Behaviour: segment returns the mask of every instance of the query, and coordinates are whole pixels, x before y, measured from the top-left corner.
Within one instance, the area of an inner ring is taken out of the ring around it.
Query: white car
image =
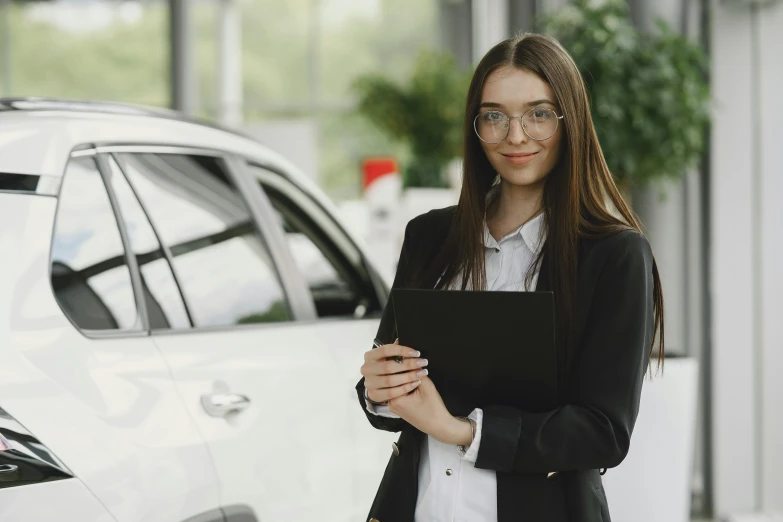
[[[379,433],[368,425],[354,394],[362,355],[371,345],[388,291],[361,245],[341,225],[330,202],[311,181],[283,158],[245,136],[183,119],[176,113],[122,105],[26,99],[0,99],[0,521],[235,522],[312,520],[341,522],[364,520],[391,451],[392,434]]]

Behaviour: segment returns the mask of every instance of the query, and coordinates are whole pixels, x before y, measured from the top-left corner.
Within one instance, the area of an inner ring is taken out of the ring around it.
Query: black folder
[[[429,375],[453,415],[468,415],[474,408],[495,405],[511,406],[528,412],[544,412],[557,407],[557,356],[555,346],[554,301],[552,292],[455,291],[401,289],[392,289],[391,297],[400,344],[418,350],[429,362]]]

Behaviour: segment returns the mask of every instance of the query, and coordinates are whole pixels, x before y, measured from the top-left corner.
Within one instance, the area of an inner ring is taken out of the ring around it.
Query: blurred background
[[[340,209],[345,224],[368,243],[387,279],[393,272],[404,222],[425,210],[455,203],[459,188],[459,158],[464,99],[473,66],[493,44],[522,30],[556,35],[576,60],[590,89],[594,117],[607,159],[621,189],[642,221],[660,266],[666,300],[667,372],[650,393],[660,393],[659,410],[647,416],[649,439],[633,442],[647,448],[646,457],[661,464],[642,484],[625,485],[655,491],[660,502],[687,506],[695,519],[769,520],[783,509],[783,343],[779,322],[783,314],[783,205],[783,127],[779,124],[783,113],[783,2],[773,0],[227,0],[0,0],[0,96],[112,101],[168,108],[247,133],[285,156],[328,194]]]

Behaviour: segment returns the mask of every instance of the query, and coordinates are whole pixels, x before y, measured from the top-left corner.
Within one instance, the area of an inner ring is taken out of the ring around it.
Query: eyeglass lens
[[[545,108],[533,108],[525,113],[521,118],[523,130],[533,140],[544,140],[549,138],[555,133],[558,123],[558,117],[553,110]],[[491,110],[479,114],[474,121],[474,126],[479,138],[488,143],[499,143],[507,137],[510,127],[510,119],[504,112]]]

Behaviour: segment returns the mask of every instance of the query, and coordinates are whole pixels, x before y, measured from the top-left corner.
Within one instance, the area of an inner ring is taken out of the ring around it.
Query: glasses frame
[[[489,144],[498,144],[504,141],[508,136],[511,126],[511,120],[516,119],[520,119],[520,124],[524,133],[529,138],[535,141],[544,141],[550,139],[556,133],[559,126],[559,121],[564,119],[564,115],[558,115],[555,110],[545,107],[532,107],[520,116],[510,116],[496,109],[491,109],[483,112],[479,112],[474,119],[474,131],[479,139],[483,142]],[[489,112],[498,112],[506,116],[508,120],[508,126],[506,134],[503,138],[495,142],[485,141],[480,135],[477,126],[478,118]],[[542,109],[552,112],[556,118],[556,125],[552,134],[545,138],[535,138],[528,134],[525,123],[522,120],[529,112]]]

